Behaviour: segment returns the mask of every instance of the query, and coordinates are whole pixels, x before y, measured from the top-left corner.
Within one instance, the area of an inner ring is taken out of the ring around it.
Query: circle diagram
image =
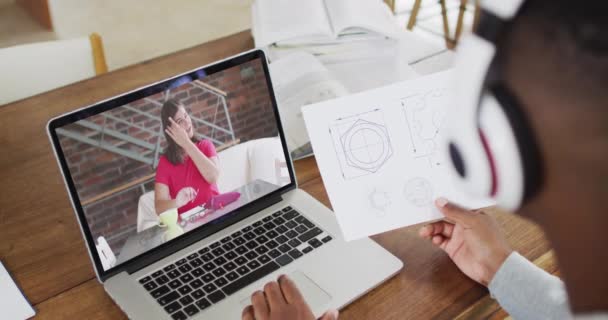
[[[346,162],[348,165],[359,169],[371,172],[375,172],[389,159],[392,154],[392,150],[389,141],[389,136],[385,127],[369,121],[361,120],[357,120],[340,139],[344,153]]]

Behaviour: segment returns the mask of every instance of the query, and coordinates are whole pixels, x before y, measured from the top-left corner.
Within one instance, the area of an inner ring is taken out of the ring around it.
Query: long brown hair
[[[179,109],[183,105],[172,99],[168,99],[163,105],[161,111],[161,120],[163,132],[168,144],[163,153],[164,155],[171,164],[176,165],[181,164],[184,160],[184,156],[185,152],[164,130],[171,125],[169,118],[173,118]],[[197,140],[194,134],[191,139],[194,143],[198,142],[198,138]]]

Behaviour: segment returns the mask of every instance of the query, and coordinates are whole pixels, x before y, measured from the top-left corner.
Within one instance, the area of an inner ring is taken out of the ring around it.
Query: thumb
[[[445,198],[441,197],[436,200],[435,204],[448,220],[452,221],[458,224],[469,225],[472,221],[473,217],[476,213],[469,210],[464,209],[455,204],[451,203]]]
[[[327,311],[321,316],[320,320],[337,320],[339,315],[339,314],[338,310],[333,309]]]

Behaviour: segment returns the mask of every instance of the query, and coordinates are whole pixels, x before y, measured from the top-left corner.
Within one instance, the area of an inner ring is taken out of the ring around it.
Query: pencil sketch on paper
[[[441,127],[445,124],[446,114],[454,101],[450,83],[453,78],[450,71],[434,74],[380,88],[343,97],[304,107],[302,111],[320,172],[330,200],[346,239],[351,240],[397,228],[442,218],[442,213],[433,206],[433,200],[438,196],[444,196],[464,207],[477,208],[490,205],[491,201],[469,197],[453,185],[446,166],[441,165],[443,141]]]
[[[408,128],[410,141],[412,148],[412,156],[415,158],[426,158],[431,166],[439,166],[440,162],[437,157],[439,132],[446,113],[446,88],[437,88],[405,97],[401,99],[401,104],[403,112]]]
[[[403,194],[406,200],[412,205],[419,207],[426,207],[432,205],[433,195],[433,188],[431,184],[427,179],[420,177],[416,177],[410,179],[406,182],[403,190]]]
[[[368,198],[370,206],[373,210],[374,215],[375,214],[379,217],[383,217],[387,212],[389,208],[392,204],[391,198],[389,193],[377,187],[374,187],[369,194]]]
[[[340,165],[342,175],[344,179],[350,179],[374,173],[380,170],[393,154],[390,137],[382,113],[378,108],[371,111],[347,117],[343,117],[336,119],[329,129]]]

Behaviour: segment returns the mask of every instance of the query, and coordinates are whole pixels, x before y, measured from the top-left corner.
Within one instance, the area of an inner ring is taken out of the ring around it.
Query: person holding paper
[[[544,181],[538,192],[517,209],[517,213],[536,222],[542,227],[554,248],[564,281],[545,272],[511,249],[495,219],[481,211],[465,210],[443,198],[436,199],[435,205],[445,216],[444,220],[420,228],[420,235],[445,251],[460,270],[476,282],[488,287],[491,294],[514,319],[608,319],[608,231],[608,117],[606,84],[608,79],[608,21],[605,16],[607,4],[599,1],[583,1],[575,3],[563,0],[528,0],[523,5],[517,16],[499,38],[496,49],[502,57],[499,61],[505,77],[504,82],[517,97],[536,138],[544,166]],[[243,319],[275,319],[271,308],[269,313],[260,312],[264,299],[257,292],[254,296],[253,306],[243,311]],[[301,305],[290,314],[303,314],[306,306]],[[313,319],[311,315],[297,319]]]

